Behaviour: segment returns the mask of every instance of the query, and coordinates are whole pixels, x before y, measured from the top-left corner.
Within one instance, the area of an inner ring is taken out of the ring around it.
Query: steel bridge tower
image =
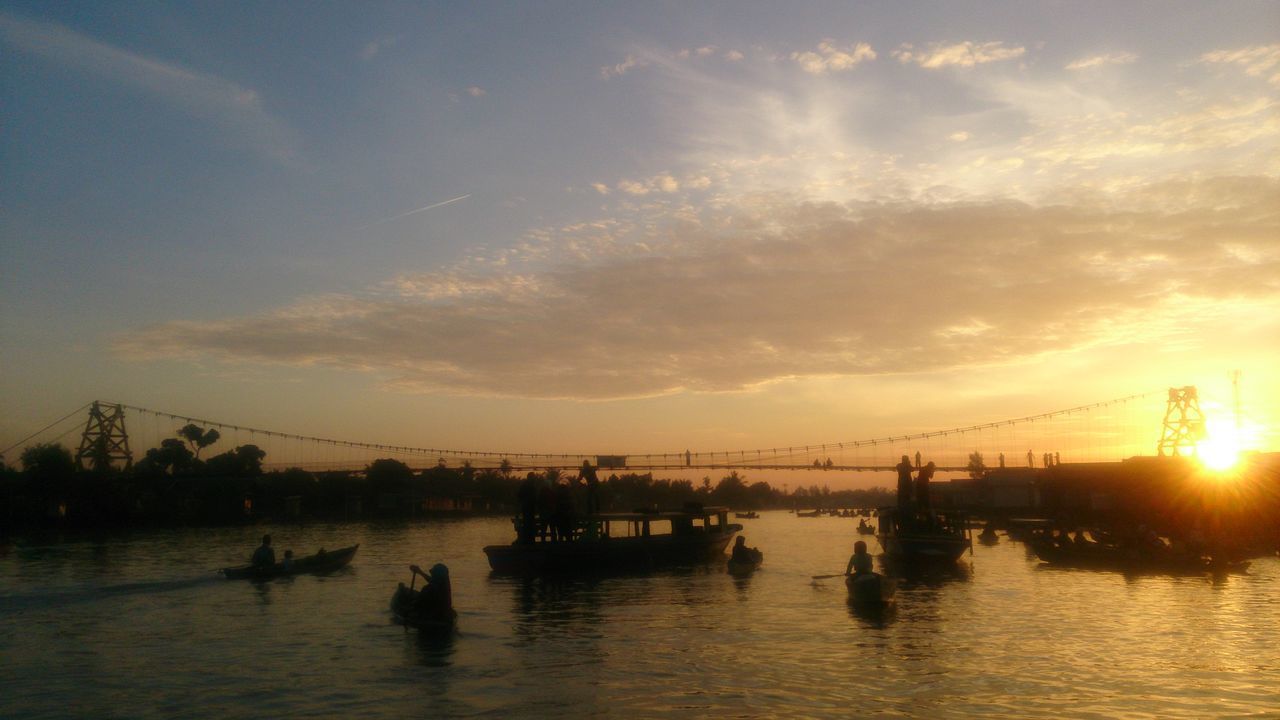
[[[1158,445],[1158,456],[1195,456],[1197,451],[1197,442],[1205,437],[1205,418],[1199,406],[1197,390],[1193,385],[1180,388],[1169,388],[1166,414],[1164,419],[1162,435]]]
[[[123,461],[125,470],[132,468],[132,456],[125,427],[123,406],[117,405],[108,405],[109,413],[104,413],[103,408],[98,401],[94,401],[89,412],[89,418],[84,429],[80,446],[75,458],[78,469],[85,470],[104,471],[111,468],[116,461]],[[87,460],[90,468],[85,468]]]

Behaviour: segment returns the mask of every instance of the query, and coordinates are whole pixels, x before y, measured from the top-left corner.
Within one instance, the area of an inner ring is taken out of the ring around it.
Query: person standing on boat
[[[873,572],[873,564],[872,559],[867,550],[867,544],[860,540],[855,542],[853,554],[848,561],[845,574],[855,576]]]
[[[919,472],[916,479],[915,498],[918,509],[922,512],[928,512],[930,508],[929,493],[929,483],[936,469],[936,465],[933,461],[929,461]]]
[[[262,544],[256,549],[251,558],[251,564],[255,567],[269,567],[275,565],[275,554],[273,548],[271,547],[272,539],[270,534],[265,534],[262,539]]]
[[[900,510],[905,512],[911,506],[912,500],[912,465],[909,456],[902,454],[900,463],[897,464],[896,469],[898,473],[897,496],[897,503]]]
[[[755,563],[758,551],[756,548],[747,547],[745,544],[745,537],[740,535],[736,539],[731,554],[731,560],[738,563]]]
[[[569,541],[574,539],[575,511],[572,490],[572,484],[565,478],[557,486],[555,492],[555,516],[556,534],[561,541]]]
[[[530,472],[518,488],[518,499],[521,511],[521,521],[519,535],[520,543],[529,544],[534,542],[534,536],[537,530],[536,519],[538,492],[538,480],[535,473]]]
[[[585,482],[587,491],[586,498],[586,513],[589,518],[599,513],[599,503],[598,490],[599,482],[596,469],[592,467],[588,460],[584,460],[577,478],[577,482]]]

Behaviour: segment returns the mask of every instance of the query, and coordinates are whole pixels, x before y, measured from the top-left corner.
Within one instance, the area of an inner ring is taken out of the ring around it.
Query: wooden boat
[[[283,562],[278,562],[270,566],[258,566],[248,565],[224,568],[220,571],[228,579],[266,580],[278,577],[305,574],[322,574],[337,570],[349,564],[355,555],[359,544],[331,551],[322,549],[315,554],[295,559],[287,570]]]
[[[745,513],[735,513],[735,518],[740,519],[755,519],[759,518],[759,514],[754,511],[750,511]]]
[[[727,522],[728,507],[705,507],[691,503],[680,511],[617,513],[602,513],[586,518],[578,524],[584,530],[569,541],[554,541],[536,538],[531,542],[488,546],[484,549],[494,574],[529,575],[647,570],[662,566],[701,563],[724,557],[726,547],[742,526]]]
[[[1170,548],[1137,549],[1098,543],[1062,546],[1047,538],[1041,538],[1031,543],[1032,549],[1041,560],[1054,566],[1142,573],[1242,573],[1249,567],[1250,562],[1241,560],[1231,561],[1193,553],[1179,553]]]
[[[749,575],[759,568],[763,561],[763,553],[757,549],[749,549],[750,559],[740,560],[730,557],[727,562],[727,569],[730,574],[736,576],[744,576]]]
[[[857,533],[865,535],[873,535],[877,532],[874,526],[861,521],[857,529]]]
[[[895,579],[873,572],[867,572],[846,576],[845,580],[850,602],[863,607],[886,607],[894,602],[897,583]]]
[[[815,518],[821,516],[821,510],[815,510],[810,512],[796,512],[797,517],[813,517]]]
[[[896,507],[880,508],[877,538],[885,552],[886,558],[892,562],[909,563],[953,563],[967,550],[972,551],[972,538],[963,514],[938,512],[904,513]]]
[[[440,634],[452,634],[457,628],[457,611],[451,608],[447,614],[427,617],[417,610],[417,601],[421,591],[400,583],[392,598],[390,607],[395,621],[406,626],[415,628],[425,633]]]

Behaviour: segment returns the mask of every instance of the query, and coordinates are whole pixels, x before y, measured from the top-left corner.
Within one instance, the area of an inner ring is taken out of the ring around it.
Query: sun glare
[[[1197,446],[1197,453],[1204,466],[1210,470],[1221,471],[1229,469],[1235,465],[1239,460],[1241,448],[1236,437],[1225,434],[1221,434],[1201,442]]]

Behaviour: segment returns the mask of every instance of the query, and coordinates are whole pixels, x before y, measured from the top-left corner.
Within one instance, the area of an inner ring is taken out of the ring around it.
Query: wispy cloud
[[[601,67],[600,74],[602,78],[607,79],[620,76],[632,70],[640,67],[644,67],[648,63],[632,55],[627,55],[623,61],[614,65]]]
[[[1020,46],[1007,46],[1001,41],[979,43],[964,41],[959,43],[949,44],[934,43],[918,49],[909,43],[902,45],[891,54],[903,64],[913,63],[927,69],[937,69],[947,67],[973,67],[977,65],[1014,59],[1025,55],[1025,48]]]
[[[1280,180],[1253,177],[1160,184],[1121,196],[1041,206],[1005,201],[934,204],[815,204],[763,198],[737,206],[710,226],[670,226],[680,252],[603,255],[538,271],[483,272],[472,268],[401,276],[374,294],[306,299],[270,314],[211,322],[173,322],[140,330],[116,342],[118,352],[129,358],[216,358],[227,362],[330,366],[374,373],[400,390],[506,396],[600,399],[693,391],[733,391],[785,378],[927,372],[1021,361],[1094,347],[1194,342],[1197,330],[1223,324],[1263,328],[1280,316],[1280,250],[1272,240],[1280,233]]]
[[[1280,43],[1266,46],[1254,46],[1230,50],[1220,50],[1203,54],[1199,60],[1206,63],[1238,65],[1244,68],[1247,75],[1264,78],[1273,85],[1280,85]]]
[[[1084,57],[1067,64],[1064,69],[1073,71],[1097,68],[1102,66],[1128,64],[1135,62],[1139,58],[1136,54],[1129,52],[1118,52]]]
[[[876,59],[877,55],[869,44],[860,42],[844,48],[837,46],[834,40],[826,39],[819,43],[816,50],[791,53],[790,58],[801,66],[806,72],[814,74],[823,74],[827,72],[850,70],[862,62]]]
[[[386,36],[371,41],[362,48],[360,54],[360,58],[365,61],[371,60],[384,50],[395,46],[399,40],[399,36]]]
[[[189,114],[233,131],[244,142],[277,159],[287,159],[294,154],[295,134],[287,124],[267,111],[257,91],[217,76],[192,70],[176,64],[113,47],[57,24],[28,20],[0,11],[0,34],[8,44],[20,50],[133,89],[180,108]]]

